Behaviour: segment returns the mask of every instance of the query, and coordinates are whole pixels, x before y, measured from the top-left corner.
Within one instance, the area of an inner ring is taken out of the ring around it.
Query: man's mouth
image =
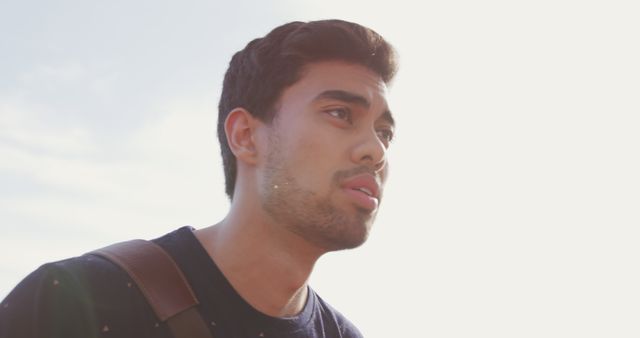
[[[368,195],[369,196],[373,197],[373,194],[369,189],[362,187],[358,188],[353,189],[356,190],[357,190],[362,192]]]
[[[342,185],[343,190],[347,193],[352,201],[361,208],[372,211],[378,208],[380,193],[380,185],[374,176],[369,174],[361,174],[345,180]]]

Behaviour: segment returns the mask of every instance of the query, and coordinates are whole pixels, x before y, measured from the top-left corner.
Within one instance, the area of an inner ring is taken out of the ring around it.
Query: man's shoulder
[[[122,271],[109,261],[101,257],[90,255],[84,255],[47,263],[42,265],[25,277],[14,289],[7,298],[12,298],[15,293],[32,292],[28,290],[41,290],[45,291],[50,290],[73,290],[80,291],[85,289],[94,284],[92,281],[101,282],[105,282],[115,277],[122,277]]]
[[[114,262],[99,255],[89,253],[83,255],[44,264],[25,277],[9,294],[2,302],[0,309],[0,337],[41,337],[64,337],[89,336],[103,332],[120,332],[123,337],[143,337],[147,331],[152,330],[161,336],[167,330],[157,328],[157,320],[141,292],[130,275]],[[182,228],[156,239],[162,242],[181,241],[177,234]],[[82,332],[79,336],[72,333]]]
[[[115,298],[125,292],[133,286],[131,279],[127,273],[107,259],[94,255],[86,254],[84,255],[44,264],[25,277],[12,291],[4,301],[4,306],[9,307],[6,303],[18,304],[17,299],[21,299],[23,304],[25,300],[41,302],[61,299],[74,299],[81,303],[90,302],[96,303],[96,297],[102,298],[106,301],[113,302]]]
[[[27,276],[18,286],[35,286],[39,287],[50,285],[62,288],[67,287],[72,287],[76,290],[85,292],[100,291],[96,294],[103,295],[108,299],[116,293],[126,292],[130,289],[135,289],[135,283],[127,272],[112,260],[92,251],[82,255],[44,264]],[[187,227],[170,232],[152,241],[164,248],[166,242],[179,242],[182,236],[178,235]]]
[[[111,281],[120,279],[124,285],[126,278],[118,269],[107,261],[89,256],[80,256],[42,265],[22,280],[2,302],[0,313],[0,337],[76,337],[75,332],[84,335],[92,335],[100,332],[100,318],[103,310],[127,299],[122,292],[117,292],[114,287],[109,287]]]

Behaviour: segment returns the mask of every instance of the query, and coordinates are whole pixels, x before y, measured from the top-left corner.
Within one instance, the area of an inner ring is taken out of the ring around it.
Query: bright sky
[[[216,111],[223,73],[232,54],[252,39],[287,21],[332,18],[350,19],[375,29],[396,46],[402,67],[389,97],[399,128],[390,156],[392,170],[381,211],[369,242],[357,250],[329,254],[319,262],[311,283],[321,295],[355,322],[368,337],[638,337],[640,310],[640,84],[640,11],[635,1],[441,1],[437,2],[369,1],[73,1],[53,1],[4,1],[0,8],[0,299],[39,264],[80,254],[114,242],[134,238],[154,238],[183,225],[204,226],[220,221],[227,209],[215,131]]]

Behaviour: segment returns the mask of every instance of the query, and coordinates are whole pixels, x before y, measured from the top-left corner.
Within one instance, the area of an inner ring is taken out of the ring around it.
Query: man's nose
[[[379,139],[378,133],[374,130],[368,130],[362,133],[356,146],[353,151],[352,160],[359,165],[367,165],[377,172],[384,168],[386,161],[386,153],[387,149],[383,142]]]

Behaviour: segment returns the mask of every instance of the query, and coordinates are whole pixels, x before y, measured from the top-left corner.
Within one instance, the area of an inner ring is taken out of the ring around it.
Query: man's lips
[[[345,180],[342,185],[343,190],[348,194],[357,205],[365,209],[370,210],[376,209],[379,203],[380,191],[380,185],[374,176],[367,174],[361,174]]]

